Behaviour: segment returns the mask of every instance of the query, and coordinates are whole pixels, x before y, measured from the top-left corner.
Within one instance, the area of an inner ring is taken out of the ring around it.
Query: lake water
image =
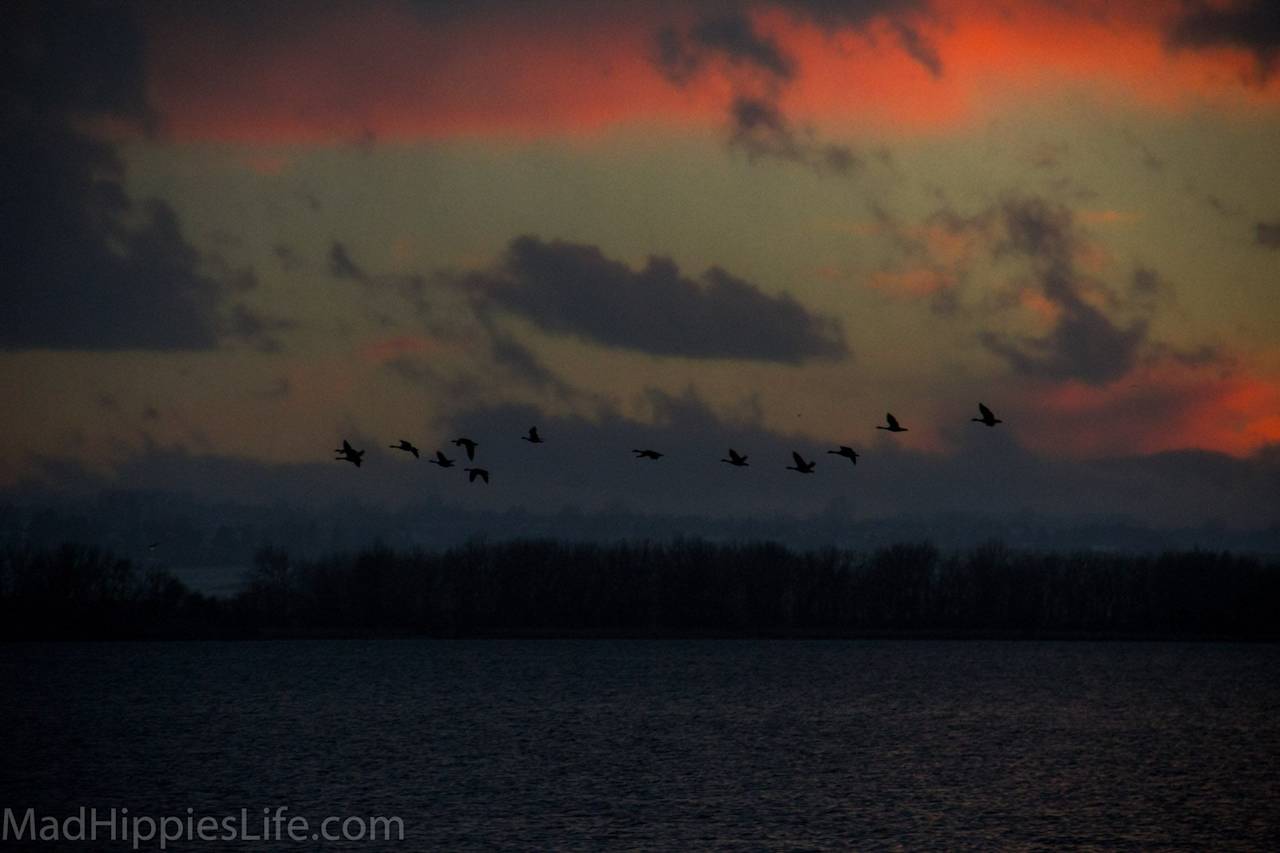
[[[83,806],[157,817],[249,815],[261,834],[262,809],[287,806],[286,817],[400,816],[405,841],[327,843],[323,850],[614,849],[692,850],[995,849],[1280,849],[1280,647],[1274,645],[887,641],[429,641],[0,644],[0,806],[64,818]],[[317,845],[276,841],[171,845],[171,849],[301,849]],[[73,849],[130,849],[101,841]],[[63,849],[57,844],[23,844],[29,850]]]

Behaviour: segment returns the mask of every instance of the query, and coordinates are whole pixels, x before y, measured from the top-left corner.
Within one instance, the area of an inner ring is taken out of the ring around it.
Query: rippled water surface
[[[219,643],[25,644],[0,645],[0,806],[65,817],[81,806],[129,808],[132,814],[220,816],[286,805],[290,816],[401,816],[405,841],[323,845],[325,850],[516,849],[904,849],[975,848],[1280,849],[1280,647],[1269,645],[876,641],[335,641]],[[275,842],[220,846],[236,850],[289,848]]]

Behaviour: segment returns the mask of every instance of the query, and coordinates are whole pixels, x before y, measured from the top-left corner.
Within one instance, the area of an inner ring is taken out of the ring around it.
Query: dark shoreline
[[[0,551],[0,640],[496,638],[621,639],[848,639],[1280,642],[1280,558],[1202,551],[1139,554],[1019,551],[997,543],[946,553],[927,543],[902,544],[867,552],[833,549],[795,551],[773,543],[719,544],[696,540],[588,545],[541,540],[469,545],[438,551],[397,552],[382,548],[302,562],[272,548],[261,549],[241,591],[227,599],[196,593],[165,571],[137,572],[133,565],[96,548],[72,545],[44,551],[17,549]]]

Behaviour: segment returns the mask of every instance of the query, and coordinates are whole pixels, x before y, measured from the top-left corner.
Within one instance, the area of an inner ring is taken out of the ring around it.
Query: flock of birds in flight
[[[341,448],[335,450],[335,461],[348,461],[357,467],[361,466],[365,450],[357,450],[344,438]],[[806,461],[798,452],[792,451],[793,464],[785,468],[804,474],[814,473],[816,460]],[[474,461],[478,442],[465,437],[452,440],[452,444],[463,449],[469,461]],[[981,416],[970,420],[992,427],[1001,422],[984,403],[978,403]],[[736,467],[749,467],[748,457],[729,447],[728,457],[719,460]],[[892,413],[886,413],[886,425],[878,425],[876,429],[895,433],[908,431]],[[488,485],[490,476],[488,469],[477,467],[465,467],[469,482],[475,482],[478,478]],[[852,464],[856,464],[860,454],[851,447],[841,445],[838,450],[828,450],[827,453],[847,458]],[[665,455],[653,449],[632,449],[636,459],[657,461]],[[429,463],[445,468],[455,467],[455,460],[449,458],[443,451],[437,450],[434,458],[428,459]],[[412,454],[416,458],[420,458],[420,450],[406,439],[400,439],[399,443],[388,447]],[[532,444],[544,443],[535,425],[521,439]]]

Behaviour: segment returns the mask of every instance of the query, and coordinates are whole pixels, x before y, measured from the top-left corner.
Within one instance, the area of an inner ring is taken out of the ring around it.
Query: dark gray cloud
[[[677,86],[685,86],[696,76],[703,66],[703,56],[693,49],[678,29],[673,26],[664,26],[655,33],[653,60],[659,71]]]
[[[1057,380],[1074,378],[1093,384],[1105,384],[1125,374],[1135,363],[1148,333],[1147,319],[1136,319],[1122,326],[1084,297],[1086,282],[1073,260],[1080,241],[1070,209],[1035,197],[1007,199],[1000,208],[1000,223],[1004,233],[997,245],[997,253],[1018,255],[1031,261],[1036,286],[1059,313],[1051,331],[1039,338],[1016,336],[988,331],[980,332],[980,341],[1019,373]],[[1151,270],[1139,270],[1132,291],[1136,305],[1150,305],[1150,298],[1162,284]]]
[[[1272,223],[1258,222],[1255,226],[1255,240],[1258,245],[1272,249],[1280,249],[1280,221]]]
[[[131,349],[209,349],[236,324],[224,314],[231,297],[253,280],[241,271],[227,280],[187,242],[175,211],[161,201],[136,202],[123,189],[123,167],[112,146],[79,131],[78,120],[109,117],[146,129],[153,123],[145,98],[142,33],[130,7],[118,4],[20,3],[8,10],[3,57],[4,132],[0,139],[0,217],[6,224],[6,238],[0,242],[0,262],[9,280],[5,311],[0,314],[0,348]]]
[[[328,257],[330,273],[336,278],[353,280],[365,282],[369,280],[368,274],[352,259],[347,247],[338,241],[334,241],[331,246]]]
[[[463,282],[477,295],[529,319],[548,331],[578,335],[600,343],[654,354],[704,358],[741,358],[796,363],[813,358],[839,358],[848,354],[838,321],[811,313],[789,295],[771,295],[715,266],[697,280],[684,276],[670,259],[654,256],[638,271],[604,256],[597,247],[525,236],[512,240],[500,266],[491,272],[472,274]]]
[[[677,85],[686,85],[714,56],[722,57],[732,65],[752,70],[776,81],[788,81],[795,72],[794,61],[770,38],[759,34],[748,16],[742,10],[711,15],[700,20],[685,33],[671,26],[661,28],[656,34],[654,59],[660,71]]]
[[[878,19],[888,21],[902,48],[935,78],[941,77],[944,69],[938,50],[920,31],[914,20],[930,12],[929,3],[924,0],[772,0],[772,5],[780,6],[828,30],[852,29],[863,30]]]
[[[1154,269],[1146,267],[1138,267],[1134,272],[1129,290],[1130,296],[1137,303],[1152,306],[1172,300],[1174,296],[1173,286],[1161,275]]]
[[[771,100],[743,96],[735,99],[731,106],[731,130],[730,145],[744,152],[751,161],[760,158],[774,158],[799,163],[820,172],[842,174],[847,173],[862,165],[862,160],[848,146],[819,142],[810,131],[795,129]]]
[[[754,67],[780,80],[787,80],[793,76],[795,69],[793,60],[783,52],[773,40],[756,32],[749,18],[742,14],[728,14],[703,19],[690,30],[689,38],[698,47],[718,52],[731,62]]]
[[[1217,4],[1212,5],[1196,0],[1173,22],[1168,34],[1169,43],[1176,48],[1198,49],[1232,47],[1248,51],[1254,56],[1259,82],[1266,83],[1275,71],[1280,53],[1280,4],[1272,0],[1245,0],[1227,5]]]
[[[729,147],[743,151],[751,161],[775,159],[796,163],[826,174],[848,174],[862,161],[848,145],[821,142],[812,128],[796,126],[779,107],[779,95],[798,73],[795,60],[784,52],[774,40],[757,32],[744,6],[731,11],[710,13],[684,32],[672,26],[661,28],[655,35],[653,59],[660,71],[677,86],[687,86],[712,60],[721,59],[732,67],[749,73],[734,80],[735,93],[729,105]],[[834,9],[807,10],[802,4],[786,4],[794,13],[812,17],[825,27],[865,26],[874,16],[903,7],[907,4],[854,4],[841,15]],[[902,21],[893,23],[906,49],[938,74],[941,69],[936,53],[910,24]]]
[[[431,313],[428,282],[424,276],[418,273],[371,273],[354,259],[345,244],[336,240],[331,243],[327,259],[329,273],[336,278],[355,282],[366,287],[366,295],[375,296],[394,294],[408,304],[419,319],[427,319]],[[395,325],[395,317],[378,307],[375,300],[367,306],[369,316],[382,326]]]
[[[894,25],[894,29],[904,50],[935,78],[941,78],[943,74],[943,64],[935,46],[921,34],[918,28],[898,20]]]

